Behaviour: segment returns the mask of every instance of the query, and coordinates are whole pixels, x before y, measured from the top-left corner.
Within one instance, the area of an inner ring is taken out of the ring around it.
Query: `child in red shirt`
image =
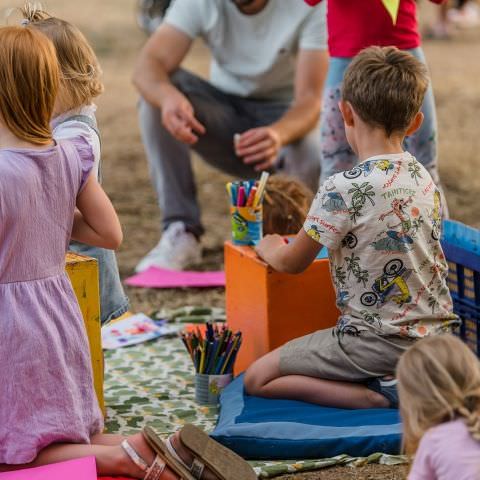
[[[357,162],[355,155],[350,148],[346,139],[342,118],[338,106],[344,72],[355,55],[364,48],[371,46],[395,46],[400,49],[409,51],[420,60],[425,63],[417,21],[417,8],[415,0],[400,0],[396,23],[381,0],[328,0],[327,19],[329,39],[330,66],[325,88],[321,121],[321,184],[334,173],[352,169]],[[426,94],[422,109],[425,119],[420,130],[405,140],[405,149],[411,152],[428,170],[437,186],[439,182],[437,167],[437,125],[433,92],[431,86]],[[317,5],[321,0],[304,0],[311,6]],[[446,0],[430,0],[434,3],[440,4]]]

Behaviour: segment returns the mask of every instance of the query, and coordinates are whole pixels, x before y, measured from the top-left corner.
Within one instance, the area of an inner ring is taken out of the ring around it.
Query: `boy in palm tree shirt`
[[[323,245],[329,249],[332,279],[337,295],[337,305],[341,313],[336,327],[320,331],[292,341],[255,362],[245,374],[245,386],[249,394],[269,397],[297,399],[334,407],[353,408],[398,407],[394,371],[400,355],[419,338],[450,331],[458,319],[452,312],[452,302],[446,282],[447,266],[440,244],[441,197],[427,170],[410,154],[402,149],[404,138],[419,129],[423,119],[420,108],[429,83],[425,67],[411,55],[391,47],[372,47],[361,52],[352,62],[345,75],[340,106],[349,143],[361,162],[351,170],[336,174],[326,180],[316,195],[304,225],[293,243],[286,245],[281,237],[273,235],[265,237],[257,248],[257,254],[279,272],[300,273],[312,263]]]

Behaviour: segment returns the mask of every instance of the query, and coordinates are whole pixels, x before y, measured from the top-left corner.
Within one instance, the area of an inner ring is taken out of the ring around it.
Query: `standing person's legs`
[[[438,129],[434,96],[432,85],[430,82],[421,110],[424,115],[424,120],[420,129],[411,136],[405,139],[405,149],[411,153],[428,171],[442,195],[442,214],[443,218],[448,218],[448,208],[438,172]],[[427,63],[421,47],[410,51],[411,53],[419,59],[423,63]]]
[[[332,57],[330,61],[326,84],[323,96],[323,102],[320,126],[321,154],[321,184],[329,177],[339,172],[352,169],[357,164],[357,158],[347,141],[343,119],[338,105],[341,98],[341,87],[343,80],[343,76],[346,69],[351,61],[349,58],[338,58]]]
[[[430,84],[425,96],[421,110],[424,115],[424,119],[421,128],[411,136],[405,139],[405,147],[430,173],[434,181],[438,186],[439,180],[437,165],[437,123],[434,98],[432,85]],[[424,63],[426,62],[421,48],[409,51],[415,56]]]

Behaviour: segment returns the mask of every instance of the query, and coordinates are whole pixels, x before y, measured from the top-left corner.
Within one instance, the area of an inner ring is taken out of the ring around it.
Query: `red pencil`
[[[257,191],[257,187],[255,186],[251,188],[250,193],[247,200],[246,205],[247,206],[252,206]]]

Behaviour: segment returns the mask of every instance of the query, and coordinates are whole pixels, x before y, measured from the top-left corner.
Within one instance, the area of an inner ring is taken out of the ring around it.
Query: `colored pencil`
[[[262,173],[257,191],[253,204],[254,207],[257,207],[263,200],[264,193],[266,185],[267,182],[269,177],[269,173],[267,172],[262,172]]]
[[[226,188],[231,205],[235,207],[252,207],[256,208],[261,204],[262,204],[265,193],[266,184],[269,177],[269,172],[263,172],[259,181],[252,180],[229,182],[226,184]]]
[[[242,336],[240,332],[234,333],[225,326],[218,327],[218,325],[207,322],[205,327],[205,331],[201,332],[199,327],[192,331],[185,331],[180,334],[181,339],[192,360],[196,372],[204,374],[227,374],[232,373],[236,357],[242,341]]]

